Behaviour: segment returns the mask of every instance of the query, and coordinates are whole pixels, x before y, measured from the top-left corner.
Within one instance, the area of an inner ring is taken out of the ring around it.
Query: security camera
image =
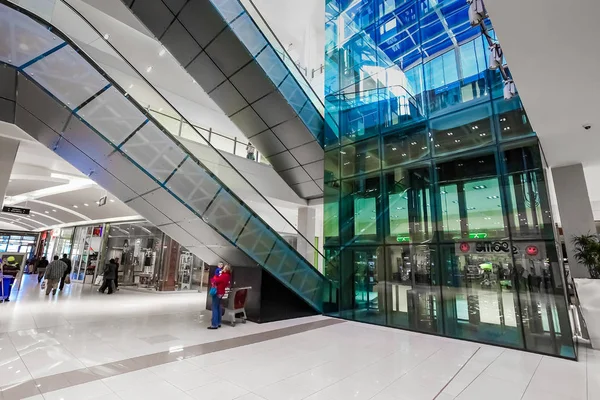
[[[584,124],[583,127],[585,130],[590,130],[592,126],[589,124]]]

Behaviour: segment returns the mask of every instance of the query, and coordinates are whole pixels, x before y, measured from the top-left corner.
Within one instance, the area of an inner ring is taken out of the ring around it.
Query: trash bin
[[[15,280],[15,278],[14,277],[5,275],[2,279],[2,286],[0,289],[0,301],[5,301],[6,299],[7,301],[10,296],[12,287]]]

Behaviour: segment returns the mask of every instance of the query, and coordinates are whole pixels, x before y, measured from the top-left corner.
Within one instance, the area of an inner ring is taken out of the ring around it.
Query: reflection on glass
[[[514,347],[523,348],[523,342],[518,319],[514,311],[519,309],[513,254],[516,251],[508,240],[493,242],[468,240],[451,245],[441,246],[443,281],[443,294],[446,314],[446,328],[453,337],[477,340]]]
[[[383,168],[399,165],[423,159],[429,155],[428,136],[425,127],[418,127],[408,130],[404,130],[398,133],[388,135],[383,138]]]
[[[495,155],[482,155],[474,158],[457,159],[443,163],[437,165],[439,184],[439,190],[441,226],[439,227],[444,240],[459,240],[467,238],[502,238],[508,235],[504,220],[499,180],[496,173]]]
[[[508,200],[508,217],[513,237],[526,238],[540,238],[553,239],[553,228],[547,187],[541,162],[541,153],[536,142],[532,146],[509,149],[503,152],[504,160],[508,174],[505,178],[507,182],[506,189]]]
[[[343,243],[367,243],[378,242],[380,237],[379,222],[381,213],[380,196],[380,178],[378,174],[342,181],[340,227],[342,235]]]
[[[532,136],[534,134],[533,130],[519,96],[507,101],[503,99],[494,102],[494,107],[499,125],[499,131],[502,139],[511,139],[528,136]]]
[[[324,205],[323,209],[324,215],[324,244],[327,245],[339,244],[339,225],[340,199],[339,201],[340,193],[340,183],[337,181],[333,181],[326,184],[324,188]]]
[[[435,247],[425,245],[407,246],[389,246],[386,251],[386,300],[389,325],[427,332],[441,332],[442,327],[441,320],[441,300],[439,288],[439,274],[437,265]]]
[[[431,130],[433,137],[433,142],[434,146],[433,150],[436,155],[446,154],[483,146],[493,142],[493,137],[491,121],[490,119],[491,109],[490,105],[483,105],[474,108],[432,120],[431,121]]]
[[[351,249],[343,250],[342,258],[341,283],[342,296],[340,316],[346,318],[372,323],[385,324],[386,320],[385,297],[385,275],[382,251],[382,247],[367,247],[369,248]]]
[[[525,342],[528,349],[540,352],[559,355],[571,358],[575,357],[572,339],[570,335],[569,315],[565,297],[564,277],[561,270],[556,246],[554,242],[532,241],[514,242],[514,246],[518,249],[515,255],[515,262],[519,283],[519,292],[525,336]]]
[[[340,150],[342,167],[342,176],[346,177],[375,170],[380,168],[379,144],[377,139],[370,139],[372,140],[363,141],[356,144],[349,145],[344,147]]]
[[[387,212],[388,216],[386,231],[386,241],[390,243],[417,243],[432,239],[434,234],[432,223],[430,189],[431,185],[429,167],[399,168],[386,172],[384,176],[386,187]]]

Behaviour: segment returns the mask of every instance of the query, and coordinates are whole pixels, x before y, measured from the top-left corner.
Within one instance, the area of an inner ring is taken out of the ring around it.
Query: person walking
[[[64,288],[65,282],[65,281],[71,272],[72,270],[72,263],[70,259],[68,258],[67,254],[63,254],[61,260],[65,263],[67,267],[60,280],[59,289],[62,292]],[[70,279],[69,278],[69,282],[66,283],[70,283]]]
[[[36,271],[38,274],[38,283],[41,283],[43,277],[45,273],[45,271],[49,264],[47,259],[44,255],[38,262],[36,265]]]
[[[107,263],[105,267],[103,273],[104,280],[102,285],[99,290],[99,292],[104,293],[107,288],[108,290],[108,294],[113,294],[113,285],[116,275],[116,264],[114,259],[110,259],[108,265]]]
[[[58,254],[56,255],[51,263],[49,263],[45,270],[44,278],[47,282],[46,283],[46,295],[49,295],[51,290],[53,295],[57,293],[57,285],[59,281],[63,275],[65,270],[67,269],[67,265],[63,261],[59,260]]]
[[[211,281],[212,286],[211,291],[215,293],[212,296],[212,305],[211,309],[212,313],[211,324],[207,329],[218,329],[221,325],[222,314],[221,311],[221,300],[225,294],[227,288],[230,284],[231,280],[231,266],[226,263],[221,272],[218,276],[214,276]]]
[[[255,159],[255,148],[249,141],[246,147],[247,156],[248,157],[246,158],[254,161]]]
[[[119,290],[118,284],[119,270],[120,267],[119,258],[114,258],[114,261],[116,265],[115,277],[114,282],[114,286],[115,290]]]

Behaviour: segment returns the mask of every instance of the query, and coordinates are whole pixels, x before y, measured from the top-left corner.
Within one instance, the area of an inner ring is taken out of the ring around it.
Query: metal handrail
[[[218,150],[225,151],[233,155],[240,156],[236,153],[237,145],[245,146],[250,142],[246,139],[245,141],[236,137],[232,138],[228,136],[215,132],[212,128],[206,128],[193,124],[189,124],[182,118],[178,118],[150,108],[147,108],[149,112],[155,115],[159,115],[162,117],[170,119],[178,123],[180,127],[176,136],[186,139],[201,143],[207,141],[213,145]],[[198,136],[191,137],[182,135],[182,129],[184,125],[189,125],[196,129],[204,131],[208,133],[208,137],[201,141],[193,139]],[[215,136],[233,142],[233,151],[219,147],[217,142],[213,139]],[[255,149],[256,161],[266,165],[270,165],[267,159],[259,152]]]
[[[239,0],[239,1],[245,9],[248,14],[252,19],[276,52],[281,57],[282,61],[288,68],[298,83],[304,90],[308,97],[311,98],[310,94],[314,95],[314,99],[311,100],[323,118],[325,115],[325,107],[323,102],[300,69],[297,64],[289,54],[258,9],[252,0]],[[292,63],[286,63],[286,56],[291,62]],[[279,50],[273,45],[276,44],[281,48]],[[269,38],[266,38],[267,34],[271,34]],[[297,73],[293,74],[294,69]],[[262,25],[258,23],[262,21]],[[300,79],[297,78],[299,74]]]

